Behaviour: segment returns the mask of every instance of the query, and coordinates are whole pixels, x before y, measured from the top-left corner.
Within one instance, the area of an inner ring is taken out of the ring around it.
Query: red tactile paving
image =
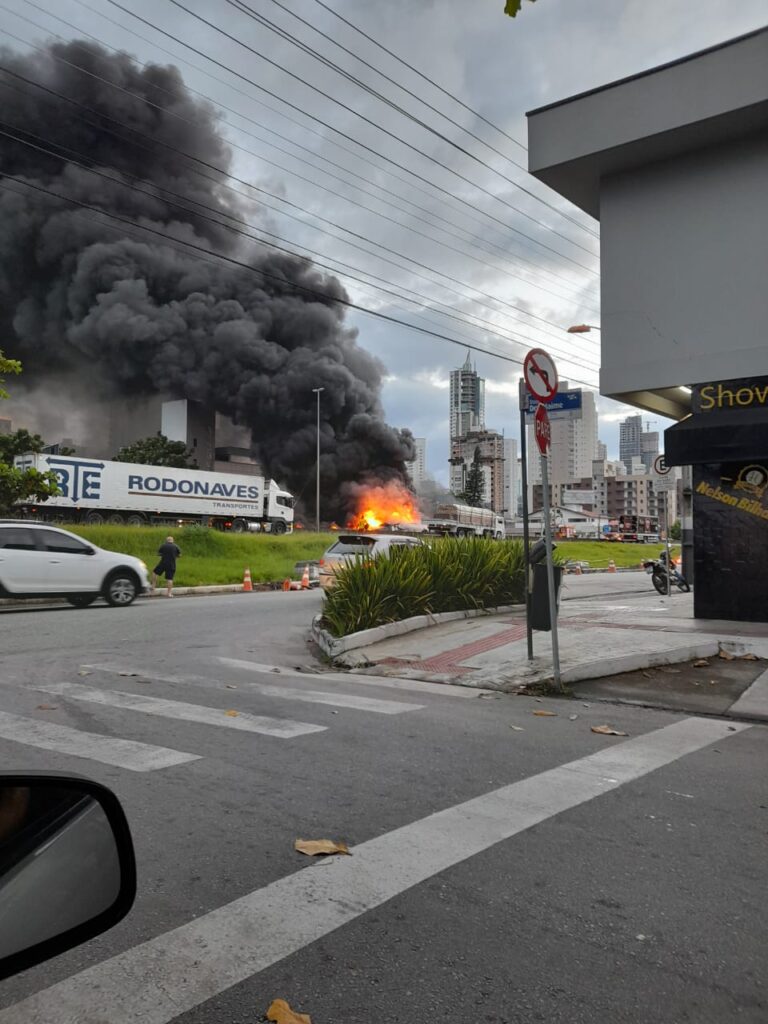
[[[526,624],[519,622],[508,628],[481,639],[438,654],[426,659],[415,661],[391,657],[380,660],[379,664],[397,665],[435,672],[453,671],[457,674],[472,671],[473,667],[460,664],[462,660],[509,644],[526,636]]]

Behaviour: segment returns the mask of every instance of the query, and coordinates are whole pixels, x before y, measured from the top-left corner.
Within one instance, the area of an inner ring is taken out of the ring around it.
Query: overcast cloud
[[[272,0],[246,0],[248,6],[491,165],[484,167],[254,20],[227,0],[182,0],[189,13],[169,0],[126,0],[124,7],[106,0],[17,0],[14,11],[0,9],[0,28],[6,44],[23,51],[52,37],[91,36],[144,62],[176,63],[188,84],[222,107],[221,128],[233,148],[236,175],[264,191],[251,193],[253,222],[336,269],[355,302],[518,361],[532,343],[556,353],[563,377],[596,388],[600,334],[568,336],[563,329],[573,322],[599,323],[599,225],[506,160],[303,25]],[[513,20],[503,16],[503,0],[327,0],[330,6],[481,113],[522,146],[489,127],[336,19],[313,0],[279,1],[524,167],[527,161],[525,111],[643,70],[762,26],[767,18],[764,0],[724,4],[719,0],[537,0]],[[351,314],[362,344],[388,367],[383,399],[388,421],[428,438],[428,467],[441,480],[447,479],[447,377],[466,355],[459,347],[359,313]],[[475,352],[478,369],[488,380],[487,425],[516,437],[515,399],[519,365]],[[602,399],[600,435],[615,456],[621,406]],[[425,310],[381,290],[405,292]],[[270,65],[241,44],[262,52],[281,67]],[[460,173],[465,181],[434,163],[435,159]],[[276,93],[272,98],[250,82]]]

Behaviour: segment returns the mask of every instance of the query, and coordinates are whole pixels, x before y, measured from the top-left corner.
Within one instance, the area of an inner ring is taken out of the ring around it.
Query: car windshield
[[[371,537],[354,536],[341,536],[327,552],[328,556],[338,556],[350,554],[363,554],[374,546],[376,538]]]

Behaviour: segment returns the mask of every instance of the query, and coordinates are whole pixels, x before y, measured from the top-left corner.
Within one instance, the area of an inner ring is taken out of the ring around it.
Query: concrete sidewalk
[[[609,577],[566,577],[559,619],[560,658],[563,681],[570,684],[656,666],[674,664],[717,655],[721,648],[738,655],[749,653],[768,659],[768,624],[693,620],[692,595],[675,593],[668,598],[657,595],[645,574],[618,575]],[[524,612],[509,613],[442,624],[398,637],[394,637],[341,655],[337,663],[376,674],[437,681],[513,692],[526,685],[552,680],[551,634],[534,633],[534,660],[528,662]],[[733,701],[744,700],[741,693],[749,687],[750,696],[743,707],[768,720],[768,684],[759,685],[746,675],[742,686],[732,691]]]

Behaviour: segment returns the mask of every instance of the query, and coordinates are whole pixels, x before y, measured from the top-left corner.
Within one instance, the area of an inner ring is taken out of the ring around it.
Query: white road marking
[[[201,759],[198,755],[124,739],[82,731],[63,725],[0,712],[0,737],[18,743],[92,760],[137,772],[148,772]]]
[[[323,682],[348,683],[417,692],[432,693],[440,696],[462,698],[475,698],[481,693],[492,692],[470,687],[464,687],[412,679],[345,673],[324,672],[315,674],[282,667],[257,663],[226,657],[219,657],[218,661],[227,666],[257,673],[271,674],[306,680],[316,679]]]
[[[292,700],[309,703],[316,703],[382,714],[395,715],[410,711],[423,709],[423,705],[370,698],[352,694],[344,694],[279,686],[272,686],[255,682],[249,682],[237,688],[246,691],[256,692],[264,696]],[[216,685],[216,680],[195,675],[177,676],[160,676],[139,671],[94,665],[89,667],[110,674],[125,675],[127,671],[133,673],[144,679],[175,684],[189,684],[209,686]],[[297,673],[285,673],[291,678],[301,675],[306,680],[320,680],[326,677]],[[276,674],[269,673],[275,678]]]
[[[749,726],[710,719],[690,718],[477,797],[352,848],[353,855],[300,870],[181,926],[89,968],[0,1012],[0,1024],[155,1024],[168,1022],[429,878],[548,819],[639,778],[715,742],[723,742]]]
[[[216,708],[118,691],[102,690],[67,682],[36,686],[37,690],[71,699],[176,719],[237,730],[259,733],[284,739],[326,730],[327,727],[303,722],[254,715],[239,711],[236,716],[228,716],[225,709]]]

